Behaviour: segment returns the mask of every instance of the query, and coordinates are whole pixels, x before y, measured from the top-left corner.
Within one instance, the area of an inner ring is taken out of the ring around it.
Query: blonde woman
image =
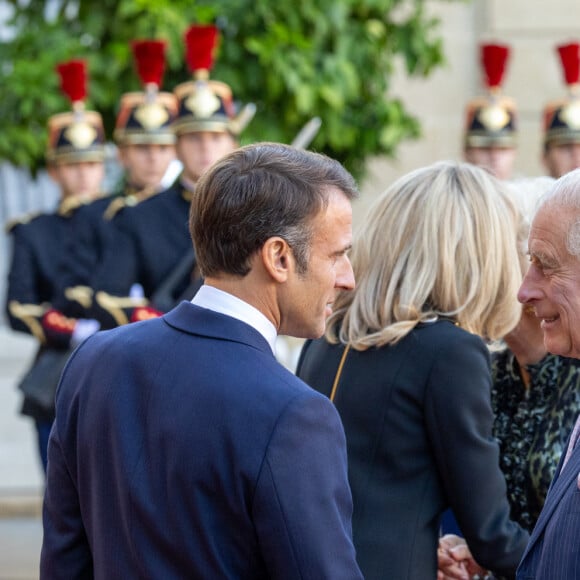
[[[515,299],[521,278],[516,241],[522,232],[519,213],[502,184],[484,170],[468,164],[441,162],[405,175],[384,192],[370,210],[364,228],[352,248],[352,262],[357,283],[355,292],[339,294],[324,338],[305,344],[296,373],[314,388],[332,398],[341,416],[346,432],[349,460],[349,478],[354,501],[353,534],[359,564],[366,579],[425,579],[437,576],[437,552],[440,515],[451,506],[478,563],[500,574],[513,576],[529,535],[510,519],[505,484],[498,462],[498,447],[492,438],[491,383],[489,352],[484,341],[501,338],[516,326],[521,311]]]

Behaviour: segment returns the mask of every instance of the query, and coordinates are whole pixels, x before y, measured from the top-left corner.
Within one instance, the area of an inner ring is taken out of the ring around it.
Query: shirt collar
[[[276,346],[277,333],[276,328],[268,318],[257,309],[252,306],[248,303],[228,293],[211,286],[203,285],[194,296],[191,302],[196,305],[237,319],[251,326],[263,336],[271,347],[273,353],[276,354]]]

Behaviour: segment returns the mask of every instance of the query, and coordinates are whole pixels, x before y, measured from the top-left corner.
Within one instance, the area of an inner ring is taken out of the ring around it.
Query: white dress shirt
[[[276,354],[276,346],[277,332],[275,327],[267,317],[258,310],[246,302],[228,293],[211,286],[203,285],[194,296],[191,302],[196,305],[237,319],[249,325],[259,332],[266,340],[270,346],[274,354]]]

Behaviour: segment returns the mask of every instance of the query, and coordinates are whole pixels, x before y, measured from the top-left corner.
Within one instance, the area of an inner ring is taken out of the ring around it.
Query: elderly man
[[[580,169],[576,169],[559,179],[552,190],[543,199],[532,223],[529,239],[530,266],[517,297],[522,303],[533,306],[542,326],[545,346],[549,352],[569,357],[580,358]],[[517,572],[517,579],[572,580],[579,578],[580,552],[578,548],[578,534],[580,530],[580,447],[576,445],[580,428],[580,417],[573,431],[551,486],[543,508]]]
[[[546,349],[553,354],[580,359],[580,168],[561,177],[541,200],[531,226],[528,243],[530,265],[518,294],[519,301],[533,308],[540,321]],[[580,576],[580,551],[578,547],[580,528],[580,446],[576,444],[580,433],[580,421],[579,417],[558,467],[543,507],[517,572],[517,580],[577,580]],[[458,539],[451,537],[443,539],[439,556],[440,578],[469,579],[469,573],[482,572],[471,558],[465,543],[452,546]],[[453,565],[449,556],[457,562]]]

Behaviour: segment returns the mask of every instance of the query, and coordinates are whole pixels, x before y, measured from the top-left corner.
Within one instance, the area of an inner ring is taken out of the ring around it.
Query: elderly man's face
[[[574,219],[580,219],[579,215],[571,215],[570,208],[546,205],[539,210],[532,224],[528,243],[531,263],[518,293],[519,302],[535,307],[536,316],[540,319],[544,338],[544,344],[549,352],[569,357],[580,358],[580,260],[568,252],[566,242],[569,226]]]

